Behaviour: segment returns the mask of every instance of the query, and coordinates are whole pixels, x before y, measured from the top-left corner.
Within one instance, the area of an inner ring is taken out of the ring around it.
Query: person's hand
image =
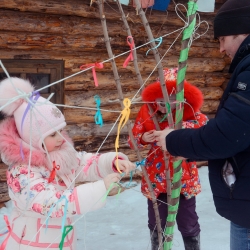
[[[124,160],[118,159],[118,163],[116,159],[114,163],[117,169],[118,170],[119,170],[126,173],[127,174],[133,170],[134,170],[136,166],[134,166],[136,165],[128,160]]]
[[[161,131],[154,131],[153,134],[155,138],[156,143],[157,141],[156,145],[161,147],[163,151],[164,150],[167,151],[166,146],[166,141],[165,139],[167,135],[173,131],[175,130],[173,129],[165,129]]]
[[[143,141],[148,143],[149,142],[154,142],[155,141],[155,137],[153,133],[155,130],[151,130],[149,131],[144,133],[142,137],[142,139]]]
[[[114,173],[107,175],[104,179],[103,178],[104,182],[106,189],[108,189],[110,187],[111,183],[116,183],[120,181],[121,177],[122,176],[118,173]],[[115,186],[116,185],[112,186],[115,187]]]
[[[177,161],[182,160],[182,161],[188,159],[181,156],[177,156],[173,158],[175,159],[173,160]]]

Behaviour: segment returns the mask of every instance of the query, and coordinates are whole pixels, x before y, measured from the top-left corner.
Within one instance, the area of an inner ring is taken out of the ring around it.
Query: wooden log
[[[82,123],[88,123],[88,122],[92,123],[94,122],[94,118],[96,111],[92,111],[80,109],[74,109],[76,108],[70,109],[66,108],[64,111],[64,113],[66,120],[67,124]],[[102,113],[104,123],[109,122],[115,122],[119,115],[119,113],[103,112]],[[139,111],[140,107],[141,106],[133,106],[131,109],[130,119],[135,119]],[[112,105],[111,109],[115,110],[119,110],[120,108],[118,104],[114,105]]]
[[[0,182],[7,181],[6,172],[8,168],[9,167],[4,164],[5,163],[0,163]]]
[[[46,13],[51,14],[70,15],[83,17],[91,19],[99,17],[97,7],[94,3],[91,7],[88,0],[66,0],[62,2],[61,0],[50,0],[49,2],[42,0],[36,0],[31,3],[30,0],[1,0],[1,8],[5,9],[22,11],[23,12]],[[155,23],[162,23],[166,21],[166,20],[170,23],[182,27],[183,23],[180,19],[176,18],[174,10],[169,12],[167,16],[165,12],[153,10],[153,12],[148,11],[147,16],[150,24]],[[109,5],[105,5],[104,11],[108,20],[117,20],[120,16],[119,11],[117,6],[115,2],[110,2]],[[126,15],[129,11],[128,22],[131,23],[136,23],[140,22],[140,18],[136,14],[134,7],[130,6],[124,6],[124,11]],[[210,16],[206,17],[210,19]],[[172,3],[170,6],[174,4]]]
[[[203,88],[204,87],[200,88],[201,91],[203,95],[205,100],[219,100],[221,97],[223,93],[223,90],[219,87],[209,87]]]
[[[94,123],[94,118],[96,111],[92,111],[80,109],[74,109],[76,108],[70,109],[66,108],[64,109],[64,113],[66,120],[67,124],[71,125],[73,124],[90,123]],[[205,100],[203,105],[201,109],[202,112],[206,114],[215,114],[219,104],[219,100]],[[110,122],[115,122],[119,115],[119,113],[102,112],[103,120],[104,120],[104,124]],[[136,105],[138,106],[133,106],[132,105],[130,119],[135,119],[139,111],[141,105]],[[112,105],[112,109],[115,110],[119,110],[119,106],[117,103],[116,105]]]
[[[215,114],[219,105],[220,101],[218,100],[205,100],[203,106],[201,108],[201,112],[207,114]]]
[[[86,34],[74,34],[74,35],[66,33],[65,34],[51,33],[41,33],[42,31],[38,30],[34,33],[35,32],[23,31],[15,31],[17,32],[10,31],[6,32],[2,32],[0,38],[0,49],[22,49],[29,50],[29,54],[31,50],[35,50],[43,48],[45,50],[54,50],[63,52],[69,50],[75,50],[84,52],[93,51],[96,53],[101,52],[105,55],[104,41],[102,37],[100,32],[94,32],[95,28],[93,26],[93,31]],[[205,57],[222,58],[222,56],[219,52],[218,48],[211,48],[200,46],[197,51],[197,44],[196,47],[191,47],[190,52],[190,57]],[[126,40],[126,36],[120,34],[110,38],[111,40],[112,47],[121,53],[129,50]],[[167,49],[168,49],[169,45],[167,41],[173,41],[173,37],[168,37],[168,40],[164,39],[162,44],[160,48],[160,53],[164,54]],[[175,46],[168,52],[167,56],[173,56],[180,52],[179,46]],[[144,53],[148,50],[148,46],[144,46],[138,49],[138,53]],[[147,42],[148,41],[141,41],[135,38],[135,43],[137,47]],[[117,26],[112,26],[111,28],[115,29]],[[98,30],[97,26],[95,30]]]
[[[118,98],[117,91],[113,90],[102,90],[98,91],[98,90],[94,91],[90,90],[92,91],[65,91],[65,105],[75,106],[90,107],[96,107],[96,104],[94,99],[94,95],[98,94],[100,96],[101,100],[101,107],[112,106],[114,105],[114,100],[116,104],[119,99]],[[205,88],[200,88],[200,89],[203,94],[205,100],[219,100],[223,93],[223,90],[219,87],[207,87]],[[124,98],[127,98],[132,99],[137,92],[138,91],[132,90],[131,91],[124,94]],[[119,109],[116,110],[119,111]]]
[[[77,90],[81,91],[92,90],[99,90],[106,89],[114,90],[116,89],[113,74],[106,72],[96,72],[97,77],[99,85],[97,89],[94,84],[92,72],[87,71],[87,72],[68,79],[65,81],[65,90],[69,90],[72,91]],[[191,72],[186,75],[186,80],[198,87],[219,87],[228,79],[220,73],[212,72],[201,72],[195,73]],[[137,78],[134,74],[120,73],[120,77],[124,91],[127,92],[133,89],[138,89],[139,84],[137,82]],[[150,83],[154,82],[158,76],[156,71],[148,80],[145,86],[146,86]],[[147,80],[148,74],[143,73],[142,76],[143,80]]]
[[[0,30],[5,31],[32,33],[38,33],[65,34],[73,36],[79,35],[84,36],[89,36],[90,34],[100,40],[102,40],[101,36],[102,32],[99,19],[91,19],[91,24],[88,18],[73,16],[53,15],[41,13],[36,13],[24,12],[2,9],[0,9]],[[116,38],[122,36],[125,44],[127,35],[126,30],[123,26],[123,22],[117,16],[116,20],[108,21],[107,23],[109,31],[109,36]],[[171,17],[174,13],[170,13],[166,23],[161,27],[159,33],[159,24],[151,24],[151,27],[153,34],[160,36],[170,33],[181,28],[168,22],[169,20],[178,19],[176,15]],[[136,44],[140,43],[144,37],[144,29],[142,23],[131,23],[130,28]],[[165,41],[172,41],[176,37],[178,33],[174,33],[163,39]],[[210,31],[202,38],[206,39],[211,37]]]
[[[0,182],[0,202],[4,202],[9,200],[10,199],[9,196],[8,191],[8,187],[6,182]]]

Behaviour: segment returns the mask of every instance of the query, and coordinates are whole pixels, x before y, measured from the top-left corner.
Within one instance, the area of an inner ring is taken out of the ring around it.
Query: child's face
[[[55,150],[59,150],[61,147],[61,146],[64,142],[64,140],[58,132],[55,132],[45,138],[44,141],[44,143],[48,152],[55,151]],[[62,130],[59,131],[62,132]]]

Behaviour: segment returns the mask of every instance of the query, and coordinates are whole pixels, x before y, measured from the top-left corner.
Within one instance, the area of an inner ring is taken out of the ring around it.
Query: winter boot
[[[157,230],[151,231],[153,230],[150,230],[151,244],[151,250],[158,250],[159,246],[158,234]]]
[[[199,234],[196,236],[183,237],[184,244],[185,248],[185,250],[200,250],[200,234]]]

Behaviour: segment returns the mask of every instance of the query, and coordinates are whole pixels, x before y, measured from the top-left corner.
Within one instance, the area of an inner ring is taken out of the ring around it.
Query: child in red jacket
[[[149,111],[147,104],[143,104],[138,114],[133,128],[133,132],[137,145],[141,149],[149,145],[150,149],[148,155],[145,166],[147,173],[152,184],[154,193],[158,200],[158,203],[162,230],[166,225],[166,220],[168,211],[167,206],[167,199],[166,170],[164,161],[163,152],[155,143],[152,132],[156,129],[153,120],[152,116]],[[182,185],[178,213],[176,218],[179,231],[181,232],[186,250],[188,249],[199,250],[200,240],[199,238],[200,228],[198,221],[198,217],[195,210],[196,204],[195,196],[201,192],[201,188],[197,168],[195,162],[187,162],[184,160],[182,164],[183,169],[182,178]],[[206,124],[208,120],[206,116],[199,111],[203,102],[203,97],[201,91],[196,87],[185,81],[184,84],[184,96],[185,100],[183,118],[183,128],[198,128]],[[169,127],[166,115],[166,110],[160,83],[161,82],[157,81],[146,87],[142,93],[142,97],[143,101],[149,103],[154,111],[153,114],[157,119],[161,130]],[[159,246],[157,233],[155,229],[156,227],[155,216],[152,202],[147,184],[144,178],[142,178],[141,191],[148,199],[148,226],[152,236],[151,240],[152,246],[152,250],[158,249]],[[173,69],[166,69],[164,73],[165,77],[166,85],[170,100],[170,107],[172,111],[173,119],[175,119],[176,95],[176,84],[177,68]],[[169,164],[171,179],[173,176],[173,167],[172,158],[170,155]],[[132,148],[130,139],[129,143]]]

